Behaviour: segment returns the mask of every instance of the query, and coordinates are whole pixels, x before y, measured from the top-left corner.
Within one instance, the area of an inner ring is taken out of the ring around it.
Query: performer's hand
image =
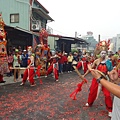
[[[99,73],[94,69],[93,70],[90,64],[89,63],[88,68],[91,72],[91,73],[93,76],[93,77],[97,79],[101,77],[101,74]]]
[[[83,78],[86,76],[82,75]]]
[[[29,67],[31,66],[27,66],[27,69],[31,68]]]
[[[112,71],[108,72],[108,74],[111,80],[111,82],[116,83],[119,81],[118,76],[118,75],[117,71],[113,69]]]

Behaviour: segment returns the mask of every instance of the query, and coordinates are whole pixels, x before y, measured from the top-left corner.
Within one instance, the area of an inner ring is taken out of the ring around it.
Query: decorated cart
[[[45,75],[46,75],[47,66],[48,64],[48,60],[50,57],[50,49],[47,43],[48,35],[47,31],[44,29],[43,28],[40,32],[40,36],[39,34],[40,40],[40,44],[37,45],[35,49],[35,63],[36,67],[41,67],[40,72],[40,74],[44,76]]]
[[[8,73],[9,72],[8,65],[7,55],[6,44],[7,44],[6,37],[6,33],[4,29],[5,24],[4,23],[3,18],[2,20],[2,16],[0,13],[0,81],[4,80],[3,79],[3,75],[4,73]]]

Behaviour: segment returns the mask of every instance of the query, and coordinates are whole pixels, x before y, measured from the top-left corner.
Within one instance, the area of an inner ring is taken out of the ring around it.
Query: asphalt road
[[[4,77],[4,80],[6,80],[6,84],[0,84],[0,120],[110,120],[110,119],[107,114],[109,114],[108,113],[105,107],[104,98],[103,93],[101,92],[98,99],[95,101],[92,107],[86,107],[85,104],[87,101],[87,99],[92,78],[91,74],[87,75],[86,77],[88,81],[88,83],[83,85],[81,90],[77,95],[77,100],[74,100],[70,98],[70,94],[77,88],[77,84],[81,82],[81,81],[78,76],[77,73],[74,72],[70,73],[66,73],[60,74],[58,83],[57,83],[51,75],[46,78],[41,78],[43,82],[43,84],[40,83],[40,79],[36,79],[35,82],[36,82],[36,86],[32,87],[31,88],[28,81],[24,86],[20,86],[21,81],[14,83],[13,81],[13,77]]]

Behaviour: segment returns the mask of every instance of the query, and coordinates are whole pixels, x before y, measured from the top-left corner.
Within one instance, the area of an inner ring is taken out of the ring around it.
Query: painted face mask
[[[101,51],[100,56],[103,58],[107,57],[106,56],[106,51]]]

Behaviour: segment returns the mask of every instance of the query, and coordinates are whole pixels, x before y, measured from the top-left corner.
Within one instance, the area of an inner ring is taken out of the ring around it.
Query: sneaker
[[[2,80],[4,81],[0,81],[0,83],[5,83],[7,81]]]
[[[111,117],[112,117],[112,112],[108,112],[108,116]]]
[[[70,71],[67,72],[70,73]]]
[[[60,81],[58,79],[55,81]]]
[[[47,78],[47,75],[44,77]]]
[[[87,103],[84,105],[87,107],[89,107],[89,104]]]
[[[31,87],[36,86],[36,84],[32,84],[30,85]]]
[[[23,81],[20,85],[21,86],[25,85],[24,84]]]
[[[71,70],[70,72],[72,72]]]

